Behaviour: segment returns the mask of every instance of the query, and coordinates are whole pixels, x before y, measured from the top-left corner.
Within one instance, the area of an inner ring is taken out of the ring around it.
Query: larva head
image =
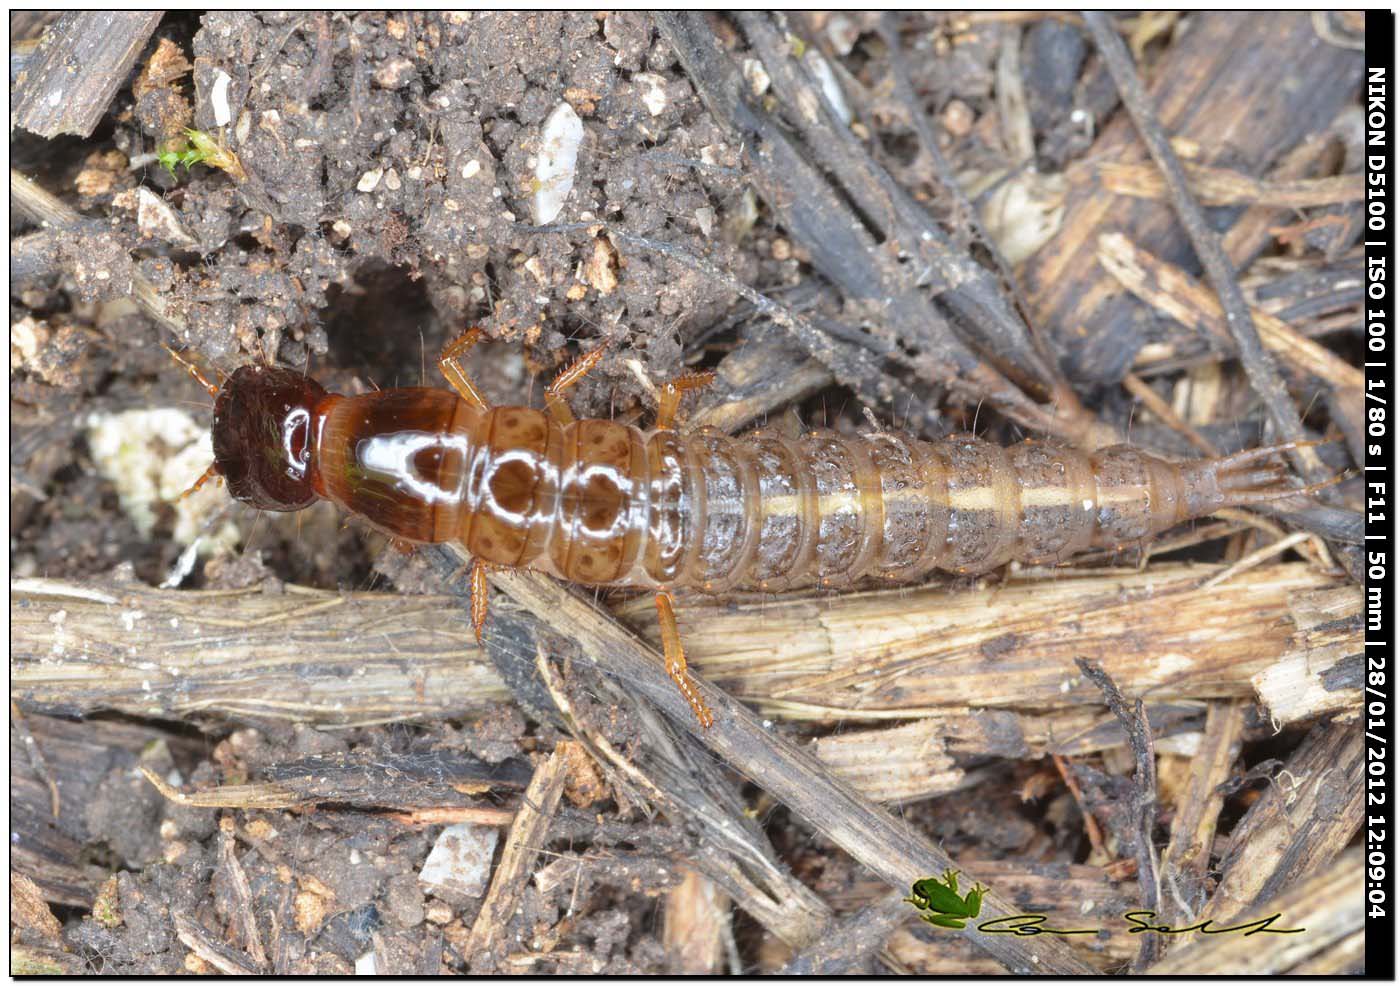
[[[224,382],[215,399],[212,433],[215,468],[226,480],[232,497],[262,510],[293,511],[306,507],[317,499],[308,470],[314,443],[313,426],[316,406],[327,393],[318,383],[303,374],[275,367],[245,364]]]

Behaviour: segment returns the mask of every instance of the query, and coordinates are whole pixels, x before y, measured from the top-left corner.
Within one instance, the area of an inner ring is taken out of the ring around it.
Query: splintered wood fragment
[[[1333,858],[1345,848],[1360,826],[1364,809],[1365,788],[1362,782],[1364,751],[1362,730],[1353,722],[1333,721],[1316,726],[1287,761],[1233,831],[1221,867],[1221,880],[1200,916],[1226,922],[1259,903],[1266,905],[1286,887],[1331,867]]]
[[[250,957],[218,941],[196,920],[185,914],[176,912],[173,917],[178,939],[198,957],[225,974],[240,976],[255,976],[264,973],[266,969],[253,962]]]
[[[52,940],[57,941],[62,931],[62,925],[54,915],[40,889],[31,879],[13,870],[10,876],[10,922],[12,926]]]
[[[1297,209],[1359,201],[1365,194],[1363,174],[1352,174],[1313,179],[1279,180],[1261,179],[1224,168],[1216,168],[1182,162],[1192,193],[1206,206],[1257,205]],[[1144,198],[1165,199],[1168,194],[1166,181],[1154,166],[1109,161],[1097,164],[1098,176],[1108,192]]]
[[[795,814],[897,889],[908,888],[914,881],[955,867],[954,861],[915,828],[871,802],[757,718],[754,713],[728,695],[700,679],[694,686],[716,715],[712,728],[702,728],[667,674],[662,656],[577,596],[539,572],[504,570],[490,572],[492,583],[511,595],[543,626],[573,642],[608,677],[625,682],[631,693],[660,708],[675,726],[686,730],[712,753],[791,808]],[[1040,935],[1036,939],[980,935],[971,929],[951,933],[974,937],[978,945],[1013,972],[1082,973],[1095,971],[1070,945]],[[1014,903],[994,890],[983,898],[983,912],[989,917],[1019,913]],[[455,552],[446,551],[434,564],[443,573],[461,568]]]
[[[1349,971],[1335,968],[1335,950],[1355,956],[1354,939],[1364,932],[1366,899],[1363,851],[1356,846],[1283,893],[1224,921],[1217,919],[1211,935],[1196,935],[1147,971],[1152,976],[1217,975],[1223,972],[1239,976],[1264,976],[1302,973],[1306,970]],[[1277,914],[1269,930],[1304,929],[1302,933],[1249,935],[1244,932],[1223,935],[1223,928],[1264,921]]]
[[[680,883],[666,894],[662,939],[671,973],[679,975],[716,975],[723,970],[725,939],[730,933],[730,911],[726,895],[711,881],[692,869],[686,869]]]
[[[219,838],[219,868],[225,876],[224,882],[215,884],[216,888],[224,888],[232,898],[224,909],[232,916],[242,947],[259,966],[266,966],[267,958],[258,929],[252,894],[245,870],[237,858],[235,847],[234,826],[231,816],[221,818]]]
[[[1289,601],[1296,593],[1337,586],[1340,581],[1301,562],[1260,566],[1208,591],[1198,588],[1219,567],[1168,563],[1139,571],[1065,571],[1023,573],[989,592],[946,586],[855,594],[733,602],[692,595],[681,598],[678,615],[688,659],[702,677],[771,714],[792,718],[837,720],[917,718],[970,707],[1036,712],[1098,704],[1101,696],[1080,674],[1073,660],[1082,656],[1102,664],[1126,694],[1149,696],[1154,702],[1254,696],[1250,677],[1287,651],[1293,626]],[[659,639],[645,599],[624,604],[618,611],[651,640]]]
[[[449,825],[466,822],[482,825],[509,825],[514,819],[517,813],[511,809],[478,807],[448,807],[444,808],[423,808],[405,812],[388,812],[385,816],[408,826]]]
[[[789,336],[774,328],[757,333],[722,359],[717,368],[717,383],[704,394],[687,422],[690,427],[712,427],[732,433],[776,410],[799,401],[832,382],[832,373]]]
[[[1172,136],[1194,140],[1203,150],[1196,163],[1208,166],[1226,165],[1244,174],[1262,174],[1282,154],[1314,132],[1327,128],[1339,112],[1353,104],[1363,64],[1359,54],[1320,44],[1308,13],[1211,11],[1192,16],[1153,69],[1150,96],[1159,121]],[[1061,229],[1026,265],[1023,280],[1034,318],[1066,351],[1073,376],[1116,384],[1145,338],[1136,307],[1096,265],[1097,238],[1106,231],[1123,230],[1173,264],[1192,264],[1193,252],[1170,207],[1163,201],[1108,195],[1093,181],[1072,184]],[[1127,114],[1117,114],[1107,123],[1086,156],[1094,160],[1144,165],[1148,157]]]
[[[1274,722],[1280,727],[1327,714],[1346,713],[1349,719],[1359,712],[1362,704],[1364,637],[1361,592],[1351,587],[1340,588],[1301,594],[1290,606],[1297,629],[1286,652],[1251,678],[1261,702],[1267,707]]]
[[[1215,293],[1177,267],[1134,245],[1127,237],[1117,233],[1106,233],[1099,238],[1099,260],[1103,268],[1134,295],[1160,312],[1190,328],[1209,335],[1229,350],[1233,348],[1222,307]],[[1259,309],[1251,309],[1263,345],[1300,372],[1315,376],[1330,384],[1338,396],[1344,398],[1346,412],[1359,424],[1362,415],[1361,398],[1365,384],[1361,371],[1315,341],[1300,334],[1285,322]]]
[[[90,137],[162,17],[162,11],[95,10],[64,13],[46,32],[15,82],[11,97],[12,123],[48,139],[65,134]]]
[[[910,921],[915,913],[905,898],[907,892],[890,892],[880,900],[831,923],[815,941],[794,955],[780,973],[785,976],[833,976],[851,973],[881,947],[900,926]],[[998,968],[991,963],[993,973]]]
[[[484,712],[509,695],[476,643],[469,623],[457,615],[453,598],[365,593],[344,594],[288,587],[284,594],[268,594],[257,587],[232,591],[176,592],[132,583],[82,585],[45,578],[11,583],[11,693],[24,707],[64,715],[85,715],[102,710],[175,719],[194,714],[234,718],[344,724],[470,716]]]
[[[329,802],[360,808],[390,808],[410,813],[420,807],[454,810],[479,809],[481,819],[490,823],[501,819],[494,809],[487,810],[471,804],[469,795],[492,789],[520,790],[524,781],[513,775],[521,761],[512,761],[490,768],[465,754],[438,753],[421,755],[365,755],[339,754],[313,757],[269,768],[270,778],[262,782],[222,786],[188,794],[179,791],[145,767],[143,774],[168,799],[191,807],[257,809],[290,808]]]
[[[562,741],[536,769],[507,835],[500,862],[467,939],[463,954],[471,958],[483,953],[504,949],[507,943],[506,928],[518,908],[525,885],[530,875],[530,867],[543,846],[548,829],[560,802],[568,770],[568,759],[561,747],[570,741]]]
[[[879,802],[905,802],[955,790],[964,779],[964,772],[947,752],[942,725],[937,719],[928,719],[889,729],[843,732],[819,738],[813,744],[816,757],[862,793]]]
[[[1173,918],[1188,918],[1195,913],[1195,901],[1202,899],[1219,816],[1224,800],[1224,785],[1230,778],[1243,736],[1245,702],[1236,700],[1211,702],[1200,747],[1190,761],[1190,777],[1177,798],[1169,841],[1161,860],[1162,879],[1171,890],[1160,902],[1163,914]]]

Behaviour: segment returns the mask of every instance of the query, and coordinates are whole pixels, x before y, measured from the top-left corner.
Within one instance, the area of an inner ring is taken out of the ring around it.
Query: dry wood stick
[[[1365,888],[1362,849],[1357,846],[1278,897],[1255,905],[1227,922],[1231,927],[1278,915],[1270,930],[1304,929],[1303,933],[1248,936],[1243,933],[1199,935],[1147,970],[1153,976],[1217,975],[1224,973],[1240,976],[1266,976],[1300,972],[1307,966],[1333,967],[1328,954],[1340,947],[1344,954],[1356,954],[1348,944],[1365,930]]]
[[[1260,700],[1268,709],[1272,721],[1281,727],[1329,714],[1344,713],[1353,718],[1361,709],[1364,665],[1362,655],[1363,618],[1361,593],[1351,589],[1300,593],[1290,604],[1296,629],[1287,652],[1251,678]]]
[[[1269,356],[1264,349],[1230,261],[1222,249],[1219,237],[1211,230],[1191,194],[1182,166],[1162,129],[1134,67],[1129,52],[1106,13],[1085,10],[1085,21],[1122,97],[1124,105],[1167,182],[1172,206],[1221,301],[1228,329],[1238,345],[1241,360],[1251,384],[1264,403],[1282,441],[1301,441],[1305,437],[1299,415]],[[1314,455],[1292,455],[1299,470],[1313,482],[1322,479],[1321,465]]]
[[[1262,179],[1223,168],[1210,167],[1184,162],[1182,168],[1192,193],[1205,205],[1262,205],[1278,208],[1297,209],[1358,201],[1365,195],[1363,174],[1351,174],[1312,179]],[[1168,183],[1160,173],[1150,166],[1118,162],[1104,162],[1097,165],[1099,178],[1109,192],[1140,197],[1164,199],[1169,197]]]
[[[919,832],[862,797],[724,693],[702,681],[696,687],[717,715],[713,728],[703,730],[665,672],[661,656],[554,581],[534,572],[501,570],[491,573],[492,583],[515,598],[551,631],[575,642],[602,672],[626,682],[630,692],[644,697],[730,765],[780,799],[807,822],[899,890],[918,880],[957,866]],[[980,936],[974,930],[957,933],[974,936],[977,943],[1015,973],[1091,973],[1095,971],[1061,941]],[[994,892],[983,899],[983,913],[989,917],[1019,913],[1013,904]],[[446,574],[461,569],[461,558],[451,548],[439,547],[435,564]]]
[[[1178,267],[1156,257],[1119,233],[1107,233],[1099,238],[1099,259],[1104,268],[1137,297],[1185,326],[1229,340],[1227,321],[1217,297]],[[1299,371],[1316,376],[1328,383],[1338,395],[1356,395],[1356,408],[1347,405],[1349,415],[1359,420],[1361,413],[1359,398],[1363,389],[1363,376],[1360,370],[1271,314],[1251,307],[1250,313],[1256,319],[1262,344]]]
[[[1272,779],[1268,789],[1232,831],[1230,845],[1224,857],[1220,882],[1200,917],[1229,921],[1248,908],[1267,903],[1296,881],[1325,869],[1356,833],[1362,821],[1364,803],[1362,731],[1358,723],[1333,721],[1317,726]]]
[[[136,715],[179,717],[197,713],[241,719],[273,719],[341,724],[481,714],[509,693],[477,646],[469,624],[442,619],[450,600],[376,593],[327,593],[290,586],[280,595],[256,587],[230,591],[169,592],[133,582],[74,583],[46,579],[22,579],[10,583],[12,695],[26,707],[56,714],[85,714],[105,708]]]
[[[33,221],[57,229],[68,229],[89,221],[31,179],[12,168],[10,172],[10,197],[12,208]],[[138,273],[131,276],[130,290],[132,298],[152,320],[180,340],[184,329],[183,323],[168,312],[164,299],[152,284]]]
[[[1132,853],[1138,864],[1137,872],[1141,896],[1140,907],[1155,911],[1159,906],[1161,888],[1156,851],[1152,839],[1157,803],[1156,764],[1152,732],[1140,698],[1131,710],[1118,687],[1102,668],[1082,659],[1076,659],[1080,669],[1103,693],[1106,703],[1119,720],[1129,739],[1135,762],[1134,784],[1135,796],[1127,811],[1131,821]],[[1133,968],[1140,972],[1159,957],[1164,943],[1157,936],[1145,935]]]
[[[1199,752],[1192,758],[1190,780],[1183,788],[1177,803],[1168,844],[1162,855],[1161,874],[1163,889],[1161,904],[1162,913],[1176,924],[1192,923],[1205,897],[1205,883],[1220,811],[1224,801],[1222,787],[1229,778],[1243,736],[1245,703],[1236,701],[1210,703]]]
[[[47,138],[65,134],[90,137],[162,17],[162,11],[96,11],[67,12],[46,31],[16,82],[10,101],[14,124]]]
[[[234,827],[232,817],[226,816],[220,819],[220,830],[218,842],[218,868],[225,876],[224,885],[233,899],[229,901],[227,909],[232,916],[240,941],[241,946],[258,966],[265,967],[268,961],[258,929],[256,916],[253,910],[253,898],[245,870],[237,858],[235,850]]]
[[[563,750],[557,747],[537,768],[505,840],[505,847],[482,906],[468,935],[464,954],[474,965],[477,955],[505,947],[506,940],[505,929],[518,907],[531,864],[544,843],[546,834],[562,794],[568,766]]]
[[[780,972],[785,976],[835,976],[857,971],[857,967],[879,949],[900,926],[909,921],[913,913],[904,892],[891,892],[879,900],[831,924],[816,941],[793,956]]]
[[[254,976],[267,972],[265,968],[253,962],[249,956],[217,940],[195,919],[185,914],[176,912],[173,917],[178,939],[198,957],[228,975]]]

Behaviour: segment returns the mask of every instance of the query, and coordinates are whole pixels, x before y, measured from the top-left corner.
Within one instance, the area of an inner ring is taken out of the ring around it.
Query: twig
[[[220,830],[218,846],[219,868],[226,876],[226,885],[231,892],[233,898],[228,909],[237,927],[242,946],[259,966],[266,966],[267,956],[262,944],[253,907],[253,899],[246,873],[237,858],[234,847],[234,823],[232,817],[225,815],[220,821]]]
[[[882,899],[832,923],[815,942],[795,954],[780,972],[784,976],[836,976],[858,971],[860,964],[881,947],[891,935],[915,913],[905,899],[907,892],[892,892]]]
[[[12,698],[10,703],[11,719],[10,724],[24,748],[34,773],[49,787],[52,814],[55,820],[59,819],[61,804],[59,789],[40,747],[30,731],[18,703]]]
[[[539,573],[501,570],[491,573],[492,583],[510,594],[553,632],[574,641],[605,675],[627,682],[629,692],[659,707],[676,727],[684,729],[720,758],[770,792],[810,824],[897,889],[906,889],[916,880],[959,866],[908,823],[901,822],[837,779],[805,753],[764,725],[752,712],[720,690],[702,681],[695,686],[716,714],[713,728],[702,729],[667,675],[660,655],[558,584]],[[1093,973],[1093,969],[1062,942],[1047,941],[1048,937],[1022,938],[977,935],[974,929],[963,933],[1016,973]],[[446,576],[461,569],[461,558],[449,547],[432,548],[436,568]],[[1014,904],[993,893],[983,899],[983,912],[989,916],[1019,913]]]
[[[1141,905],[1146,910],[1157,910],[1160,898],[1160,878],[1152,836],[1157,804],[1155,755],[1150,723],[1145,715],[1142,700],[1138,699],[1130,711],[1127,701],[1112,679],[1097,664],[1077,658],[1076,663],[1082,673],[1102,691],[1107,705],[1122,725],[1134,754],[1136,799],[1128,808],[1134,839],[1133,848],[1142,896]],[[1133,968],[1139,972],[1154,962],[1161,953],[1162,941],[1157,935],[1146,935]]]
[[[70,229],[90,221],[44,189],[31,179],[12,168],[10,172],[10,196],[12,208],[22,215],[39,224],[59,229]],[[164,299],[153,285],[138,273],[133,273],[130,282],[131,298],[149,317],[179,340],[184,330],[183,324],[168,313]]]
[[[253,963],[249,957],[218,941],[193,918],[183,913],[175,912],[173,918],[178,939],[198,957],[228,975],[251,977],[264,973],[266,969]]]
[[[1364,176],[1355,173],[1312,179],[1263,179],[1226,169],[1192,164],[1188,162],[1182,165],[1192,193],[1204,204],[1211,206],[1234,205],[1262,205],[1277,208],[1298,209],[1360,201],[1365,194]],[[1097,165],[1099,178],[1107,191],[1119,194],[1161,199],[1170,197],[1169,186],[1160,173],[1149,166],[1119,162],[1102,162]]]
[[[1100,827],[1089,806],[1084,800],[1082,792],[1066,758],[1055,753],[1051,759],[1070,793],[1078,805],[1084,821],[1086,834],[1090,842],[1092,852],[1091,861],[1104,866],[1113,859],[1104,844]]]
[[[1123,387],[1167,425],[1185,437],[1199,450],[1207,456],[1215,457],[1220,454],[1217,448],[1200,434],[1197,430],[1177,415],[1173,408],[1148,385],[1136,375],[1130,373],[1124,376]]]
[[[1239,573],[1255,567],[1302,542],[1316,536],[1306,531],[1297,531],[1273,543],[1264,546],[1240,558],[1228,567],[1202,582],[1200,588],[1204,590],[1213,588],[1232,578]]]
[[[478,954],[506,947],[505,927],[516,912],[529,872],[529,866],[543,846],[549,825],[558,806],[567,773],[567,759],[561,747],[557,747],[539,766],[525,793],[523,801],[507,835],[501,859],[466,942],[464,953],[473,964]]]
[[[1241,360],[1253,388],[1259,394],[1283,442],[1301,441],[1305,438],[1299,414],[1262,343],[1228,257],[1192,197],[1184,171],[1159,123],[1131,60],[1131,56],[1106,13],[1086,10],[1082,15],[1135,124],[1167,182],[1172,205],[1222,302],[1227,328],[1238,346]],[[1295,453],[1293,459],[1302,474],[1315,481],[1321,478],[1320,463]]]

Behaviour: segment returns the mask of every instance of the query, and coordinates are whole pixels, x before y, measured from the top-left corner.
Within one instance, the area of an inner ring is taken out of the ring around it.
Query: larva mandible
[[[438,364],[453,389],[397,388],[351,397],[331,394],[305,374],[272,366],[244,365],[216,387],[172,351],[215,398],[212,433],[215,461],[194,488],[216,474],[227,480],[232,497],[263,510],[294,511],[325,498],[397,539],[419,543],[458,541],[472,556],[473,622],[479,639],[485,619],[487,566],[526,566],[581,584],[643,587],[655,591],[668,671],[705,728],[713,717],[688,678],[670,593],[677,587],[716,593],[737,588],[777,591],[807,585],[845,586],[868,576],[894,583],[917,581],[935,569],[966,573],[987,571],[1010,561],[1058,562],[1086,549],[1129,544],[1225,507],[1254,504],[1310,492],[1329,483],[1293,488],[1280,455],[1293,445],[1276,445],[1212,459],[1173,463],[1126,445],[1089,453],[1032,440],[1007,449],[967,434],[931,442],[888,433],[853,436],[818,430],[796,439],[763,429],[736,438],[710,430],[676,431],[675,417],[683,392],[709,383],[711,374],[689,374],[663,387],[656,423],[650,432],[606,419],[575,419],[563,396],[605,353],[596,349],[562,371],[545,391],[546,409],[489,405],[461,368],[461,359],[482,333],[473,328],[445,349]]]

